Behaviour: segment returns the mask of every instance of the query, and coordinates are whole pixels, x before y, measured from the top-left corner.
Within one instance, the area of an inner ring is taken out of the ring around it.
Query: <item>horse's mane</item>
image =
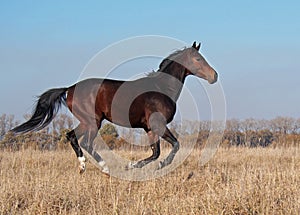
[[[148,78],[149,77],[153,77],[159,74],[159,72],[163,72],[170,63],[174,61],[175,58],[187,49],[188,48],[184,48],[180,50],[178,50],[176,51],[170,54],[170,55],[163,59],[159,66],[159,69],[157,71],[153,70],[151,72],[147,73]]]

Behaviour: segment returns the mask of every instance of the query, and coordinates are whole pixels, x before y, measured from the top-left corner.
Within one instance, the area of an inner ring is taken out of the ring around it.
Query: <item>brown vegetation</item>
[[[183,148],[191,140],[198,140],[195,149],[185,162],[174,171],[163,177],[142,182],[126,181],[101,174],[99,170],[90,163],[85,174],[79,175],[77,171],[77,159],[66,139],[65,134],[68,128],[72,127],[72,121],[67,117],[59,118],[52,127],[38,132],[17,136],[4,133],[15,124],[12,116],[2,115],[0,122],[1,139],[0,146],[0,214],[300,214],[300,179],[299,175],[300,165],[300,120],[279,117],[273,120],[228,120],[221,146],[213,158],[203,166],[199,166],[200,147],[206,140],[209,134],[209,122],[202,122],[200,132],[196,132],[194,122],[184,122],[184,134],[180,133],[181,144]],[[117,131],[112,125],[107,125],[99,132],[111,150],[125,157],[137,160],[148,156],[151,150],[147,147],[132,146],[119,136]],[[168,145],[162,143],[162,156],[169,150]],[[135,137],[133,133],[128,133],[130,142],[134,142]],[[176,125],[172,124],[172,129],[176,130]]]
[[[299,175],[300,165],[300,149],[295,147],[287,148],[230,148],[220,148],[212,160],[204,166],[199,166],[198,161],[200,151],[195,150],[181,166],[171,173],[163,177],[143,182],[128,181],[107,177],[90,164],[85,174],[79,175],[77,171],[77,161],[71,150],[52,151],[22,150],[16,152],[0,151],[0,214],[300,214],[300,179]],[[145,156],[145,152],[139,152],[140,156]]]

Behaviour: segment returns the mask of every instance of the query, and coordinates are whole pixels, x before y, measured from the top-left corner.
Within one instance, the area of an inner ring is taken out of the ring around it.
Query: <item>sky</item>
[[[201,42],[201,52],[218,73],[225,97],[227,118],[234,118],[243,119],[248,118],[269,119],[281,116],[300,118],[300,24],[300,1],[276,1],[272,0],[252,1],[115,1],[11,1],[0,1],[0,99],[1,103],[0,113],[12,114],[21,119],[23,114],[30,113],[37,96],[49,88],[69,86],[75,83],[90,59],[103,49],[123,39],[145,35],[159,35],[174,38],[189,44],[195,41]],[[153,59],[140,62],[133,61],[123,69],[130,68],[132,76],[152,69],[156,70],[162,59]],[[189,77],[186,84],[190,86],[192,90],[202,90],[193,87],[195,77]],[[204,94],[199,92],[200,102],[208,102]],[[203,108],[204,116],[208,109]]]

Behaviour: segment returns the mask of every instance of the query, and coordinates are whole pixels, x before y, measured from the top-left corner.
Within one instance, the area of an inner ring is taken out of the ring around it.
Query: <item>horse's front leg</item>
[[[127,165],[126,169],[139,168],[141,168],[153,161],[157,159],[160,155],[160,141],[158,135],[152,134],[154,133],[150,131],[146,134],[148,134],[149,142],[153,144],[149,145],[151,146],[152,154],[151,156],[143,160],[142,160],[135,162],[130,162],[128,166]]]
[[[162,161],[160,163],[158,167],[158,169],[161,169],[170,164],[171,164],[174,158],[180,147],[179,143],[175,136],[171,133],[169,129],[166,127],[164,135],[163,134],[162,138],[169,142],[172,146],[172,149],[168,156]]]

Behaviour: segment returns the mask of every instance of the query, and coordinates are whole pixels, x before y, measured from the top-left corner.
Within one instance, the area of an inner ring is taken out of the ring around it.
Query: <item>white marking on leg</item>
[[[79,164],[80,173],[83,173],[85,170],[85,162],[86,160],[84,156],[80,157],[78,157],[78,158],[80,165]]]
[[[100,160],[102,161],[98,162],[99,166],[102,168],[102,172],[108,175],[109,175],[109,169],[104,160]]]
[[[82,157],[78,157],[79,162],[81,163],[86,161],[85,157],[83,155]]]
[[[106,165],[106,164],[104,160],[101,161],[97,163],[99,164],[102,168]]]

